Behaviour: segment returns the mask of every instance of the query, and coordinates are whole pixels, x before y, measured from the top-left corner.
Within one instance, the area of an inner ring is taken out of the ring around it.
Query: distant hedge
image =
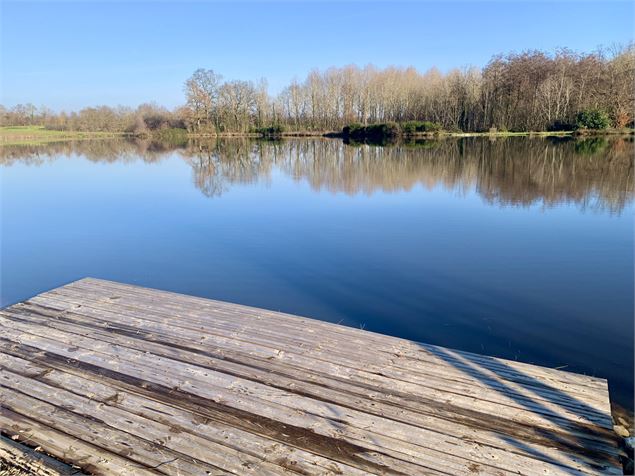
[[[605,129],[610,126],[610,120],[608,115],[606,112],[596,109],[582,111],[576,115],[576,125],[577,129],[591,129],[596,130]]]
[[[188,139],[186,130],[181,128],[162,128],[155,131],[153,131],[151,135],[153,139],[175,144],[185,143]]]
[[[342,131],[344,138],[356,141],[370,141],[375,142],[380,140],[412,135],[419,133],[436,133],[442,130],[442,126],[440,124],[428,121],[409,121],[401,123],[391,122],[372,124],[364,126],[364,125],[357,123],[350,124],[344,127]]]
[[[572,131],[576,128],[576,124],[572,123],[568,121],[560,120],[555,120],[547,127],[547,131],[552,132],[561,132]]]
[[[441,124],[429,121],[409,121],[400,124],[402,131],[405,135],[418,133],[423,132],[427,133],[434,132],[438,132],[442,130]]]
[[[273,126],[262,127],[254,129],[254,132],[262,134],[265,137],[273,137],[282,135],[285,131],[284,125],[271,125]]]

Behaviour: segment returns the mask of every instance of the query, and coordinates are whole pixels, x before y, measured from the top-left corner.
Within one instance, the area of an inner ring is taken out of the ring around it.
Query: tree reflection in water
[[[306,181],[314,190],[351,194],[387,193],[408,190],[416,186],[431,188],[439,186],[459,192],[474,190],[489,203],[499,206],[527,206],[536,204],[548,207],[563,203],[573,203],[582,210],[598,210],[618,214],[633,200],[633,137],[566,139],[517,137],[503,139],[471,138],[431,140],[382,146],[345,144],[333,139],[306,139],[275,141],[256,141],[245,139],[231,139],[175,145],[146,141],[109,140],[65,142],[36,146],[0,146],[0,164],[7,166],[18,162],[36,165],[65,157],[82,157],[95,162],[157,162],[174,155],[183,159],[192,167],[194,185],[207,197],[219,197],[234,185],[270,181],[274,168],[299,181]]]

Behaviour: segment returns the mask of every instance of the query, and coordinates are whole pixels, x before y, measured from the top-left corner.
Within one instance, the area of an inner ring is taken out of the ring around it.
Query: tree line
[[[3,125],[39,125],[54,129],[86,131],[124,131],[141,135],[156,129],[179,128],[201,134],[254,132],[259,130],[336,131],[350,124],[402,123],[416,121],[429,121],[449,131],[531,131],[572,129],[580,118],[591,118],[590,122],[617,128],[632,126],[635,101],[635,46],[630,45],[586,53],[578,53],[565,49],[553,52],[531,51],[494,56],[485,67],[456,69],[446,73],[433,69],[422,73],[411,67],[348,66],[311,71],[303,81],[294,80],[277,95],[269,94],[266,81],[226,80],[212,69],[198,69],[184,83],[185,105],[172,110],[153,104],[144,104],[136,108],[99,106],[68,113],[56,113],[46,108],[20,104],[10,109],[0,106],[0,117]]]

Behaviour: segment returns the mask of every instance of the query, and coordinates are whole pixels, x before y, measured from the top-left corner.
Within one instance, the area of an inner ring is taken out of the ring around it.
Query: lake
[[[384,146],[355,145],[327,139],[294,139],[267,142],[237,139],[175,147],[154,143],[111,140],[0,148],[2,194],[1,237],[1,306],[5,306],[85,276],[90,276],[288,312],[433,344],[609,378],[613,403],[633,410],[633,139],[620,137],[577,140],[534,138],[462,138]]]

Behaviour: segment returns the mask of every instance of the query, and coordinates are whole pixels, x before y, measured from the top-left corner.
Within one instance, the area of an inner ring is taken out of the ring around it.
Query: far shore
[[[78,140],[113,138],[126,136],[127,134],[115,132],[108,132],[68,131],[49,130],[42,127],[20,126],[4,126],[0,128],[0,146],[19,145],[38,145],[52,142]]]
[[[77,131],[61,131],[29,126],[2,126],[0,130],[0,146],[31,145],[39,145],[52,142],[115,138],[144,138],[153,139],[153,135],[139,137],[127,132]],[[581,137],[619,135],[635,135],[635,129],[606,129],[589,131],[540,131],[518,132],[503,131],[471,132],[450,132],[446,131],[414,133],[402,136],[398,138],[407,140],[474,137],[502,138],[507,137]],[[186,139],[248,138],[266,138],[270,139],[311,137],[344,138],[341,131],[322,131],[285,131],[272,136],[269,136],[254,132],[247,132],[195,133],[184,132],[182,136]]]

